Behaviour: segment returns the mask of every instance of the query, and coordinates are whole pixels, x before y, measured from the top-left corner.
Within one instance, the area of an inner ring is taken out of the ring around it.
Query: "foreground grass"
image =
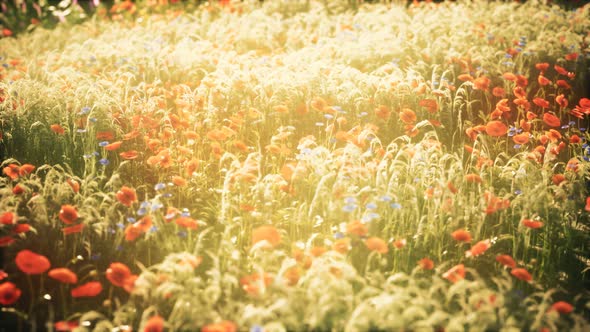
[[[140,329],[162,325],[172,330],[423,330],[587,330],[588,294],[580,291],[588,286],[588,112],[588,6],[569,12],[539,4],[466,3],[403,7],[379,5],[362,6],[355,12],[333,2],[329,8],[317,3],[274,2],[263,5],[205,6],[192,13],[176,12],[111,21],[97,18],[74,29],[67,26],[0,41],[2,59],[0,108],[4,178],[1,185],[2,243],[6,250],[3,310],[32,328],[46,323],[65,330],[66,321],[80,330]],[[19,257],[25,249],[46,257],[30,256],[28,268]]]

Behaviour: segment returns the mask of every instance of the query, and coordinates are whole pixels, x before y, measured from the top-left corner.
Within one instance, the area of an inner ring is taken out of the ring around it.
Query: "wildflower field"
[[[48,29],[34,21],[29,32],[14,35],[6,28],[0,41],[0,250],[0,330],[17,331],[590,331],[590,144],[590,4],[571,9],[538,1],[519,2],[469,1],[412,4],[287,0],[259,2],[211,2],[198,5],[118,2],[108,10],[104,8],[80,24],[66,20]]]

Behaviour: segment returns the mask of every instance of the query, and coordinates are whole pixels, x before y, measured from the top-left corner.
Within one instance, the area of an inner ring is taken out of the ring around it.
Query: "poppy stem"
[[[30,297],[30,301],[29,305],[28,314],[29,316],[32,315],[35,298],[34,290],[32,282],[31,275],[27,273],[26,276],[29,287]]]

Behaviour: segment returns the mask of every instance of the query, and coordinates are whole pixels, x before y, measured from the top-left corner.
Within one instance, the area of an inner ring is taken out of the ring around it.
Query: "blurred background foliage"
[[[0,0],[0,37],[13,37],[20,33],[34,30],[38,27],[51,28],[60,23],[67,22],[73,24],[81,23],[96,15],[100,17],[111,19],[119,19],[126,16],[132,16],[138,13],[152,13],[163,12],[167,10],[190,10],[199,5],[208,4],[228,5],[233,2],[241,2],[245,0],[214,0],[210,1],[202,0]],[[558,5],[568,9],[574,9],[587,3],[587,0],[531,0]],[[424,1],[412,0],[346,0],[354,10],[362,3],[404,3],[410,4]],[[444,0],[425,0],[425,2],[444,2]],[[526,0],[504,0],[507,1],[526,2]],[[254,1],[263,2],[263,0],[252,0]]]

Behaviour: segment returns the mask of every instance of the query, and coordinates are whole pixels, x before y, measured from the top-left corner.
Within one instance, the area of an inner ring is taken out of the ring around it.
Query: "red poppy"
[[[17,241],[12,237],[10,236],[4,236],[0,237],[0,247],[6,247],[12,245],[12,244]]]
[[[31,227],[30,225],[25,223],[26,224],[17,224],[12,230],[13,233],[18,234],[25,233],[29,231],[30,231]]]
[[[482,76],[473,80],[474,88],[478,90],[481,90],[486,91],[489,87],[489,83],[490,85],[491,81],[488,77],[484,76]]]
[[[545,76],[541,75],[539,75],[538,78],[538,82],[541,86],[545,86],[551,83],[551,80],[547,79]]]
[[[230,321],[225,320],[218,323],[209,324],[204,326],[201,330],[201,332],[235,332],[238,330],[236,324]]]
[[[543,72],[545,72],[549,67],[549,63],[537,63],[536,65],[535,63],[535,68],[540,71]]]
[[[416,114],[411,109],[405,108],[404,109],[403,108],[399,114],[400,118],[400,120],[404,123],[408,125],[413,124],[414,124],[417,119]]]
[[[419,106],[424,107],[426,108],[428,112],[432,114],[437,112],[438,110],[438,104],[436,100],[434,99],[423,99],[419,101]]]
[[[65,234],[63,235],[68,235],[72,234],[79,233],[84,229],[85,225],[86,224],[81,223],[73,226],[65,227],[61,231]]]
[[[349,234],[354,234],[359,236],[363,236],[367,234],[368,232],[368,227],[363,223],[359,220],[355,220],[350,222],[346,225],[346,233]]]
[[[25,192],[25,188],[19,184],[17,184],[13,187],[12,192],[15,195],[20,195]]]
[[[0,217],[0,224],[7,225],[12,225],[16,223],[16,217],[14,213],[10,211],[1,214]]]
[[[196,230],[198,227],[199,226],[197,221],[189,217],[180,217],[175,220],[175,222],[176,224],[184,228],[190,229],[192,230]]]
[[[506,93],[504,89],[498,86],[492,89],[492,93],[495,97],[499,97],[500,98],[504,97]]]
[[[73,224],[78,218],[78,214],[76,209],[74,206],[65,204],[67,205],[62,205],[60,210],[59,213],[59,219],[66,224]]]
[[[486,239],[478,242],[474,245],[471,248],[471,249],[466,252],[466,257],[476,257],[483,254],[484,253],[491,247],[491,241]]]
[[[74,272],[67,268],[54,268],[56,269],[52,269],[48,272],[48,276],[52,278],[61,282],[61,283],[74,284],[78,282],[78,280],[77,276]]]
[[[538,97],[537,97],[533,99],[533,103],[538,106],[542,108],[549,108],[550,105],[548,101],[542,98]]]
[[[459,229],[451,233],[451,235],[456,241],[463,242],[471,242],[472,238],[470,232],[466,230],[462,229]]]
[[[122,204],[128,207],[130,207],[133,203],[137,201],[137,197],[135,189],[125,186],[123,186],[115,195],[118,201]]]
[[[516,268],[511,271],[511,273],[512,275],[517,278],[524,281],[528,282],[532,281],[532,277],[528,271],[526,269],[522,268]]]
[[[55,133],[59,135],[63,135],[65,134],[65,130],[61,125],[57,124],[52,124],[50,127],[51,130]]]
[[[71,179],[67,179],[66,181],[71,188],[75,193],[78,193],[80,188],[80,184],[75,180],[70,178]]]
[[[122,141],[118,141],[109,144],[105,146],[104,147],[105,150],[109,151],[113,151],[119,149],[122,144]]]
[[[536,229],[540,228],[545,224],[541,221],[528,219],[523,219],[522,222],[523,225],[529,228]]]
[[[419,260],[418,264],[420,267],[421,268],[425,270],[432,270],[434,267],[434,263],[431,259],[427,258],[421,258],[423,259]]]
[[[17,179],[19,175],[19,166],[15,164],[9,164],[9,165],[3,168],[3,173],[9,177],[13,180]]]
[[[8,277],[8,275],[4,270],[0,270],[0,281],[3,280]]]
[[[516,81],[515,82],[518,87],[525,88],[528,84],[528,80],[525,76],[521,75],[517,75],[516,77]]]
[[[106,140],[108,141],[114,139],[114,135],[112,132],[108,131],[100,131],[96,133],[96,139],[99,140]]]
[[[150,216],[146,216],[141,219],[133,224],[135,226],[139,228],[142,232],[146,232],[149,231],[153,224],[152,220]]]
[[[482,183],[482,179],[479,175],[472,173],[464,176],[466,182],[473,183]]]
[[[560,119],[556,116],[550,113],[544,113],[543,116],[543,121],[547,126],[552,127],[559,127],[561,124]]]
[[[557,80],[556,83],[559,87],[566,89],[571,89],[571,86],[567,81],[563,80]]]
[[[501,255],[496,256],[496,261],[505,266],[512,268],[516,268],[516,263],[513,258],[509,255],[505,254]]]
[[[138,227],[134,222],[134,224],[128,225],[125,230],[125,240],[129,242],[134,241],[145,232]]]
[[[35,168],[35,166],[30,164],[23,164],[19,169],[19,175],[21,176],[25,176],[31,173],[32,173]]]
[[[561,174],[556,174],[551,177],[553,178],[551,178],[554,185],[559,185],[566,180],[565,175]]]
[[[335,251],[340,253],[344,255],[345,254],[349,251],[351,247],[350,244],[350,239],[346,237],[338,239],[333,243],[332,248]]]
[[[281,236],[277,228],[271,225],[264,225],[257,228],[252,231],[252,246],[259,242],[266,240],[271,247],[275,247],[279,245],[281,241]]]
[[[138,156],[138,152],[135,150],[131,150],[123,152],[122,152],[119,154],[121,158],[128,160],[132,160],[137,158]]]
[[[45,256],[37,254],[29,250],[22,250],[16,255],[15,260],[16,264],[20,270],[26,274],[41,274],[47,271],[51,267],[49,260]]]
[[[242,277],[240,280],[242,287],[248,294],[253,295],[258,295],[261,291],[261,285],[264,289],[267,287],[273,282],[273,276],[265,272],[263,274],[257,273]]]
[[[377,252],[381,254],[386,254],[389,250],[386,242],[382,239],[378,237],[369,237],[365,242],[366,245],[369,250]]]
[[[398,249],[400,249],[406,246],[407,242],[405,238],[400,238],[402,239],[398,239],[393,242],[393,246]]]
[[[132,292],[135,286],[135,283],[138,278],[138,275],[132,274],[134,275],[131,275],[127,278],[124,281],[123,289],[127,292],[130,293]]]
[[[487,134],[495,137],[502,136],[506,134],[508,130],[508,127],[503,123],[499,121],[491,121],[486,124],[485,129]]]
[[[0,285],[0,304],[4,306],[8,306],[13,304],[20,298],[21,294],[21,289],[17,288],[15,284],[11,282],[5,282]]]
[[[563,301],[559,301],[557,302],[556,302],[552,305],[550,310],[554,310],[562,314],[568,314],[572,312],[574,308],[570,303]]]
[[[561,94],[557,96],[556,95],[555,101],[563,108],[564,108],[568,106],[568,101],[566,97],[562,94]]]
[[[121,287],[125,285],[126,280],[131,276],[131,272],[129,268],[123,263],[115,262],[116,263],[111,263],[109,267],[106,271],[106,277],[114,286]]]
[[[145,323],[143,332],[163,332],[164,330],[164,320],[161,316],[157,315],[153,316]]]
[[[525,132],[524,133],[518,134],[513,136],[513,140],[515,144],[523,145],[529,142],[529,133]]]
[[[376,116],[386,121],[388,120],[391,114],[391,112],[389,108],[387,106],[383,105],[379,105],[376,109],[375,107],[375,112]]]
[[[459,80],[464,82],[469,81],[473,81],[473,77],[471,75],[467,74],[461,74],[456,78]]]
[[[464,279],[465,275],[465,269],[463,264],[458,264],[447,271],[443,274],[443,278],[444,278],[454,283]]]
[[[78,327],[80,322],[76,321],[57,321],[59,322],[55,322],[54,326],[55,330],[61,332],[72,331]]]
[[[587,212],[590,212],[590,196],[586,198],[586,202],[585,209]]]
[[[102,290],[103,289],[101,283],[96,281],[91,281],[93,282],[88,282],[82,285],[71,290],[71,296],[75,298],[84,297],[93,297],[98,295]]]

